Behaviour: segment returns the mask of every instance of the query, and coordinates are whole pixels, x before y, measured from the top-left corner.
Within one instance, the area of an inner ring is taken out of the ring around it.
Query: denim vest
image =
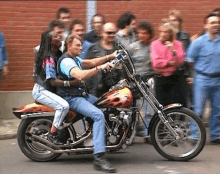
[[[81,84],[76,86],[64,87],[57,87],[57,94],[63,97],[68,96],[73,96],[77,97],[81,96],[82,97],[87,96],[87,92],[86,87],[84,83]],[[66,53],[63,54],[59,59],[57,65],[58,78],[62,80],[69,81],[67,80],[72,80],[75,78],[70,78],[66,75],[62,73],[60,65],[62,60],[66,58],[71,58],[75,61],[78,66],[79,66],[78,62],[74,59],[73,58],[73,57],[66,52]]]

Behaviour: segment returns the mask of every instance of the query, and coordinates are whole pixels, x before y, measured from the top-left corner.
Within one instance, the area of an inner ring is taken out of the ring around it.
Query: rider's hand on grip
[[[101,68],[104,72],[105,74],[107,71],[111,71],[111,69],[115,66],[111,63],[108,62],[106,63],[102,65],[101,64]]]

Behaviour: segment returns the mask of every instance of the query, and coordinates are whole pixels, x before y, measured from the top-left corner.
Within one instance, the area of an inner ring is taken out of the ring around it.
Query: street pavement
[[[119,174],[220,174],[220,163],[219,159],[220,153],[219,149],[220,147],[212,145],[206,145],[201,153],[195,158],[187,162],[183,162],[169,161],[164,158],[158,154],[152,145],[148,144],[143,144],[139,143],[131,146],[127,149],[118,152],[112,153],[107,155],[108,160],[112,163],[113,166],[117,168]],[[66,154],[64,154],[56,160],[51,162],[36,162],[32,161],[25,156],[20,150],[17,144],[16,139],[11,139],[9,140],[0,140],[0,174],[62,174],[101,174],[102,172],[95,171],[92,166],[93,156],[92,154],[87,155],[75,155],[69,156]]]

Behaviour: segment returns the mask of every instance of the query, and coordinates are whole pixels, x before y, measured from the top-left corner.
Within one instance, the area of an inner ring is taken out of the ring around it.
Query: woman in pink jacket
[[[175,39],[176,34],[174,27],[167,20],[163,20],[159,28],[159,39],[152,42],[150,49],[151,51],[152,64],[153,70],[159,74],[155,77],[155,81],[156,85],[155,88],[156,92],[156,96],[160,103],[165,106],[174,103],[179,103],[186,106],[186,101],[184,85],[180,84],[184,79],[183,72],[179,68],[184,62],[185,52],[182,43],[176,40]]]

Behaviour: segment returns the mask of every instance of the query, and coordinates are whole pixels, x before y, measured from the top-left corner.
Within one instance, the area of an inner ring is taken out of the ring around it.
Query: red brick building
[[[7,43],[7,49],[9,56],[9,69],[10,73],[7,77],[3,77],[3,84],[0,91],[31,91],[34,83],[32,79],[33,65],[34,61],[33,48],[39,44],[42,31],[46,29],[49,22],[55,18],[57,9],[60,7],[68,7],[71,11],[73,18],[79,18],[86,22],[87,13],[86,12],[86,1],[0,1],[0,30],[4,33]],[[107,21],[115,22],[120,15],[121,14],[126,11],[132,11],[136,16],[138,21],[147,20],[151,22],[154,26],[157,35],[158,25],[161,19],[166,17],[170,9],[176,9],[181,11],[184,19],[183,29],[190,32],[191,35],[199,33],[203,30],[203,20],[204,16],[215,8],[220,7],[220,0],[155,0],[151,0],[109,1],[97,1],[96,6],[97,12],[105,15]]]

